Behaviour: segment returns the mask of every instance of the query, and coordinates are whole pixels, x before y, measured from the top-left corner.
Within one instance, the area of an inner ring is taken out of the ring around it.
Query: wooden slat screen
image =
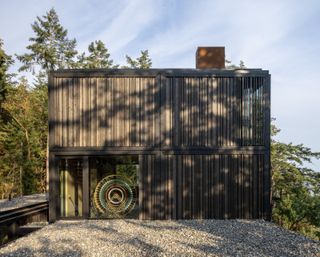
[[[157,83],[156,77],[107,77],[105,78],[55,78],[54,97],[54,127],[55,135],[54,146],[63,147],[98,147],[105,146],[150,147],[157,146],[186,147],[201,146],[208,147],[264,145],[264,109],[265,77],[169,77]]]
[[[270,218],[271,213],[270,202],[270,77],[267,71],[249,70],[238,71],[158,70],[112,70],[100,71],[82,70],[54,72],[49,78],[50,186],[50,221],[56,220],[58,202],[57,181],[58,169],[54,159],[66,155],[83,157],[84,163],[88,163],[88,156],[119,155],[139,155],[140,174],[139,197],[140,219],[254,218]],[[89,195],[84,195],[84,202],[89,203]],[[84,213],[89,213],[88,203],[86,209]],[[88,179],[88,164],[85,172]],[[83,187],[88,191],[89,185]]]
[[[141,182],[142,187],[140,191],[142,194],[141,219],[189,219],[228,218],[263,218],[263,177],[264,155],[244,155],[165,155],[161,156],[151,155],[144,155],[142,159]]]
[[[66,147],[127,146],[151,146],[155,144],[156,100],[156,86],[154,78],[136,78],[115,77],[111,78],[55,78],[55,101],[54,116],[55,146]]]

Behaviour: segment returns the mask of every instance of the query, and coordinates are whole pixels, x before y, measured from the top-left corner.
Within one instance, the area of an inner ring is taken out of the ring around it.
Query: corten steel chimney
[[[225,47],[199,47],[197,48],[196,57],[196,68],[199,69],[224,69],[225,67]]]

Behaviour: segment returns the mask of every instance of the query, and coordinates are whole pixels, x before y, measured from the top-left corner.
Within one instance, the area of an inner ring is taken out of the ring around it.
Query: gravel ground
[[[59,221],[13,242],[0,249],[0,256],[80,256],[210,256],[320,256],[320,242],[311,240],[283,229],[271,223],[263,221],[233,220],[224,221],[220,220],[151,221],[127,220],[92,220],[88,221]]]
[[[9,201],[8,199],[0,200],[0,212],[3,211],[20,207],[27,206],[27,205],[45,201],[47,200],[47,195],[45,194],[32,194],[34,195],[29,195],[13,198]]]

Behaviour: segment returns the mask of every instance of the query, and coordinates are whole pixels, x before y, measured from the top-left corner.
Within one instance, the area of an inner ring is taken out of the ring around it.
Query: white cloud
[[[142,31],[158,18],[158,15],[160,10],[159,5],[162,2],[143,0],[139,0],[135,1],[127,1],[122,10],[121,10],[115,15],[113,20],[105,24],[105,28],[91,36],[96,39],[100,39],[104,41],[110,49],[114,55],[124,55],[124,47],[137,38]],[[87,45],[92,39],[86,41],[86,42],[81,43]]]

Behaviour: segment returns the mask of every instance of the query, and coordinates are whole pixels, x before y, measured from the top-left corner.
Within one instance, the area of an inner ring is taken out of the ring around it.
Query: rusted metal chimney
[[[224,69],[225,67],[225,47],[199,47],[197,48],[196,57],[196,68],[199,69]]]

